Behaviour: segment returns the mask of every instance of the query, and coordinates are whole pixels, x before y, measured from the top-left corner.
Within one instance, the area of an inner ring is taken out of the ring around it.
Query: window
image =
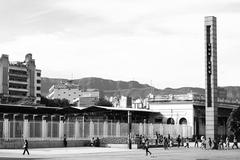
[[[37,83],[41,83],[41,80],[37,80]]]
[[[174,119],[172,118],[168,118],[167,120],[167,124],[173,124],[171,125],[175,124]]]
[[[186,118],[182,118],[179,120],[179,124],[183,124],[187,125],[187,121]]]
[[[40,77],[41,75],[40,71],[39,73],[38,71],[37,76]]]
[[[37,97],[41,97],[41,94],[37,94]]]
[[[41,90],[41,87],[37,87],[37,90]]]

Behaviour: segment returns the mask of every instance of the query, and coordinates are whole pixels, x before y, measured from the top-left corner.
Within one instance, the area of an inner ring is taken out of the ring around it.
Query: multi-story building
[[[93,105],[98,101],[99,97],[99,91],[96,89],[80,89],[82,88],[78,85],[74,84],[70,81],[68,81],[68,82],[64,84],[63,83],[55,85],[54,85],[49,89],[49,93],[47,96],[48,99],[66,99],[71,103],[78,103],[78,106],[86,106]]]
[[[16,61],[18,62],[10,62],[9,60],[9,56],[4,54],[3,54],[0,59],[0,95],[1,103],[14,103],[25,99],[29,99],[33,102],[39,102],[41,97],[41,70],[37,69],[36,68],[35,61],[36,60],[32,59],[32,54],[28,54],[25,56],[25,60],[22,62]]]

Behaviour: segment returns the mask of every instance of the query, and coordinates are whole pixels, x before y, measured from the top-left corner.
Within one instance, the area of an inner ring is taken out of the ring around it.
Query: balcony
[[[9,88],[9,95],[14,96],[27,96],[28,89],[27,91],[27,89],[23,89]]]
[[[21,78],[21,76],[17,76],[9,75],[9,81],[20,82],[27,82],[27,77],[26,76],[22,76]]]
[[[9,80],[9,83],[18,84],[23,84],[27,85],[29,83],[26,81],[21,81],[13,80]]]
[[[9,71],[9,76],[18,77],[22,77],[27,78],[29,76],[27,74],[23,74],[11,73]]]
[[[24,92],[28,92],[28,89],[21,88],[17,88],[9,87],[9,91],[15,91]]]

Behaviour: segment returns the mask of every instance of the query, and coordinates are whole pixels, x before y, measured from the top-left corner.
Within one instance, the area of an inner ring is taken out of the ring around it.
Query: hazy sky
[[[129,81],[135,80],[141,83],[147,83],[159,88],[171,87],[173,88],[186,86],[199,87],[204,87],[205,80],[204,73],[204,16],[217,16],[218,48],[218,82],[219,86],[240,85],[240,1],[236,0],[200,0],[196,1],[192,0],[0,0],[0,50],[1,54],[8,54],[11,61],[23,61],[26,53],[32,53],[33,57],[36,61],[37,68],[41,69],[44,77],[76,79],[86,77],[99,77],[108,79]]]

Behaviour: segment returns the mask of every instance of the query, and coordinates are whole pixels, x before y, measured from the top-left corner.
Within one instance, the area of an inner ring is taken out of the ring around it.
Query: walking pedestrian
[[[28,141],[26,139],[24,142],[24,147],[23,145],[24,150],[23,154],[24,156],[26,151],[27,152],[29,156],[28,145]]]
[[[148,152],[150,155],[152,154],[149,150],[149,142],[148,138],[146,138],[145,143],[146,156],[148,156]]]
[[[184,144],[184,138],[182,136],[181,141],[181,145],[183,148]]]
[[[169,143],[169,147],[173,147],[173,138],[171,136]]]
[[[172,147],[170,146],[171,142],[170,144],[171,137],[169,133],[167,138],[168,142],[168,147]]]
[[[212,149],[212,141],[210,137],[209,138],[208,142],[210,149]]]
[[[93,136],[90,141],[90,145],[91,147],[95,146],[95,140]]]
[[[229,137],[227,135],[226,140],[226,146],[225,144],[226,149],[229,149],[230,147]]]
[[[168,149],[168,141],[166,137],[164,137],[163,140],[163,145],[165,150]]]
[[[234,136],[232,148],[233,150],[236,145],[237,150],[238,148],[238,144],[236,136]]]
[[[142,143],[141,141],[142,145],[142,149],[146,148],[145,147],[145,138],[146,137],[142,136]]]
[[[186,146],[184,147],[189,148],[189,138],[187,136],[186,141]]]
[[[201,147],[202,149],[206,149],[206,139],[203,135],[201,138]]]
[[[212,149],[218,149],[218,144],[215,138],[212,142],[213,146],[212,145]]]
[[[67,143],[66,134],[64,134],[64,138],[63,141],[64,147],[67,147]]]
[[[224,149],[224,144],[223,146],[224,141],[223,143],[223,137],[221,135],[219,142],[219,149]]]
[[[194,139],[195,142],[194,147],[198,147],[198,139],[196,135]]]
[[[181,141],[180,135],[178,135],[177,140],[176,140],[178,144],[178,149],[180,147]]]

